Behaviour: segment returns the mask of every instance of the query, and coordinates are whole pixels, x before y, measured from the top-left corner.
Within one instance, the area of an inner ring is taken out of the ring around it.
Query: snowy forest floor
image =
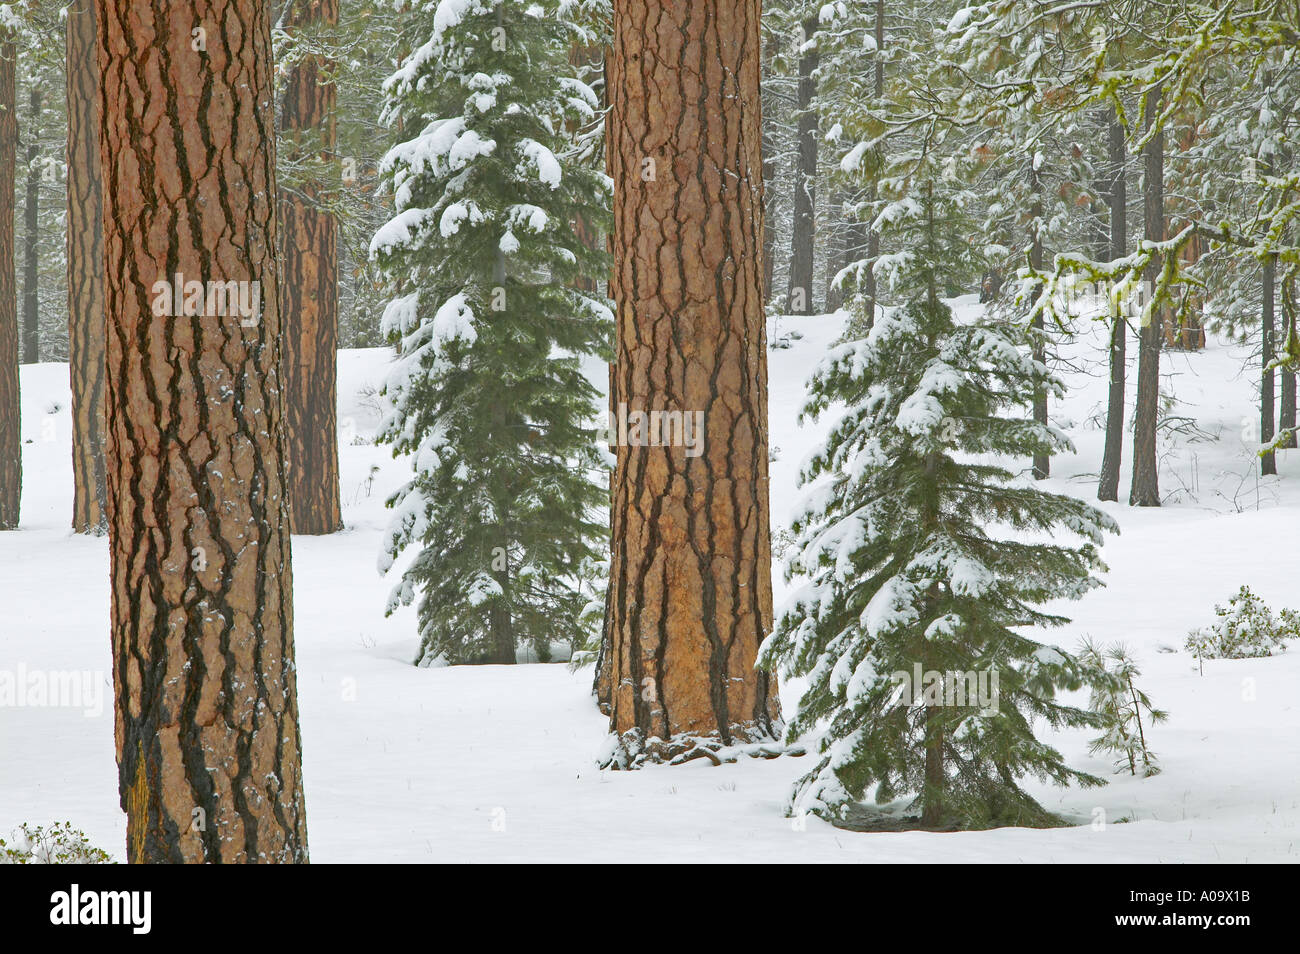
[[[296,636],[309,836],[313,862],[430,861],[1300,862],[1300,645],[1278,658],[1206,662],[1203,677],[1182,641],[1244,582],[1275,607],[1299,604],[1294,528],[1300,524],[1300,450],[1282,454],[1279,478],[1260,479],[1246,423],[1256,418],[1257,360],[1242,368],[1248,349],[1214,340],[1202,354],[1164,354],[1162,388],[1178,398],[1161,440],[1163,508],[1143,510],[1108,503],[1124,532],[1105,546],[1109,586],[1061,608],[1074,622],[1039,639],[1073,649],[1081,636],[1129,644],[1144,674],[1140,683],[1171,718],[1147,735],[1164,771],[1148,780],[1117,774],[1087,751],[1088,731],[1043,732],[1074,766],[1112,779],[1102,790],[1055,789],[1029,780],[1030,791],[1077,827],[957,833],[851,833],[809,818],[804,829],[783,816],[784,796],[811,759],[750,760],[714,768],[703,761],[630,773],[601,773],[593,765],[606,725],[589,696],[591,670],[571,673],[561,664],[417,669],[410,664],[417,644],[413,609],[381,615],[390,583],[375,572],[388,495],[409,469],[372,441],[387,350],[347,351],[339,355],[340,435],[345,532],[293,539]],[[0,669],[92,671],[102,692],[102,709],[19,707],[0,710],[0,838],[20,823],[68,821],[121,860],[125,835],[114,762],[106,540],[71,535],[70,421],[67,365],[23,366],[24,487],[22,528],[0,535]],[[771,351],[772,525],[783,528],[795,504],[797,469],[829,422],[799,428],[805,379],[842,328],[843,313],[770,322],[769,337],[800,336]],[[1054,460],[1050,488],[1092,499],[1101,455],[1106,383],[1100,327],[1061,349],[1069,395],[1051,409],[1053,422],[1072,436],[1079,453]],[[797,687],[783,686],[783,705],[793,710]],[[1128,495],[1129,435],[1120,495]],[[776,569],[778,609],[786,589]]]

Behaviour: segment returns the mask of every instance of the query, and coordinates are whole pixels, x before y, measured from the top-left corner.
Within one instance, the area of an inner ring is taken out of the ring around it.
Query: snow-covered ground
[[[785,794],[808,759],[753,760],[714,768],[703,761],[630,773],[601,773],[592,765],[606,728],[589,695],[590,671],[571,674],[564,665],[416,669],[413,609],[381,615],[389,585],[374,569],[386,516],[382,501],[408,468],[369,441],[379,416],[374,394],[388,357],[386,350],[342,352],[339,359],[342,490],[346,530],[333,536],[293,539],[296,635],[310,845],[313,861],[845,861],[1294,862],[1300,859],[1300,650],[1271,658],[1206,662],[1203,677],[1182,646],[1187,629],[1209,623],[1214,608],[1245,582],[1273,606],[1300,605],[1294,529],[1300,516],[1300,451],[1282,454],[1279,478],[1259,479],[1250,441],[1257,371],[1242,371],[1243,349],[1215,341],[1203,354],[1165,354],[1162,364],[1187,426],[1163,435],[1161,484],[1169,505],[1145,511],[1105,504],[1124,531],[1105,548],[1110,585],[1067,607],[1075,622],[1044,639],[1073,647],[1083,634],[1133,647],[1151,698],[1171,716],[1148,735],[1164,771],[1149,780],[1110,774],[1110,765],[1087,754],[1088,732],[1045,733],[1073,765],[1113,779],[1106,788],[1087,791],[1029,786],[1044,804],[1079,822],[1075,828],[957,833],[850,833],[810,818],[803,827],[782,816]],[[27,706],[0,709],[0,835],[23,822],[69,821],[120,859],[125,835],[113,755],[106,541],[70,534],[71,480],[67,366],[47,364],[23,367],[24,485],[22,526],[0,536],[0,671],[92,671],[101,694],[102,710]],[[797,426],[807,373],[839,333],[843,315],[781,319],[770,332],[800,336],[770,353],[773,527],[785,525],[798,497],[794,479],[820,428]],[[1101,452],[1106,383],[1097,328],[1063,351],[1070,394],[1051,415],[1078,445],[1078,455],[1055,459],[1051,488],[1092,498]]]

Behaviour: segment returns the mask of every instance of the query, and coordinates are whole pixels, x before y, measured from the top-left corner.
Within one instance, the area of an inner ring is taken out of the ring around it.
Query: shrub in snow
[[[0,864],[100,864],[111,863],[111,859],[107,852],[92,846],[85,834],[72,828],[69,822],[54,824],[48,828],[24,824],[13,834],[13,844],[0,838]]]
[[[1188,651],[1199,659],[1235,659],[1270,656],[1286,649],[1284,640],[1300,637],[1300,614],[1286,607],[1275,617],[1270,608],[1244,584],[1225,606],[1215,605],[1216,619],[1213,624],[1190,632],[1185,644]]]
[[[762,651],[763,665],[809,681],[789,734],[820,732],[820,759],[793,789],[790,813],[843,817],[866,795],[883,804],[907,796],[926,826],[1043,825],[1057,821],[1017,784],[1027,774],[1060,784],[1103,785],[1102,779],[1066,767],[1059,753],[1033,736],[1035,719],[1056,726],[1098,725],[1095,713],[1056,702],[1057,689],[1083,686],[1087,674],[1078,659],[1034,640],[1027,630],[1067,622],[1037,607],[1048,600],[1079,597],[1100,584],[1093,572],[1104,570],[1097,548],[1105,532],[1119,530],[1109,517],[1077,498],[1046,493],[993,457],[1025,457],[1069,447],[1068,438],[1023,413],[1038,388],[1060,391],[1060,383],[1028,355],[1021,332],[982,321],[961,325],[933,291],[879,318],[866,339],[837,346],[815,372],[806,417],[847,406],[800,476],[812,489],[797,520],[787,575],[809,579],[794,593]],[[956,679],[997,675],[995,701],[932,692],[903,679],[918,671]]]
[[[389,150],[381,165],[394,193],[395,216],[372,239],[371,252],[398,292],[383,314],[382,329],[398,351],[383,391],[387,404],[378,439],[412,458],[414,474],[387,502],[393,513],[379,568],[386,573],[406,548],[418,550],[389,597],[388,612],[419,598],[419,662],[514,662],[517,644],[526,640],[544,661],[553,642],[580,642],[589,628],[581,569],[605,550],[603,460],[595,436],[598,393],[583,370],[584,360],[608,359],[613,315],[595,288],[609,271],[603,242],[582,240],[608,230],[609,184],[598,155],[599,98],[569,67],[570,50],[592,42],[552,0],[428,0],[411,4],[412,52],[386,84],[385,120],[407,138]]]
[[[1105,650],[1089,640],[1084,640],[1078,658],[1089,670],[1090,708],[1099,718],[1104,733],[1090,743],[1090,753],[1114,756],[1117,772],[1126,767],[1135,776],[1140,765],[1144,776],[1155,775],[1159,770],[1154,753],[1148,748],[1146,729],[1167,719],[1167,712],[1154,708],[1146,694],[1135,686],[1134,682],[1141,674],[1125,647],[1118,643]]]

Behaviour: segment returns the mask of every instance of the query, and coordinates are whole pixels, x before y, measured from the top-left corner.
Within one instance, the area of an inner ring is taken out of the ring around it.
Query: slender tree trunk
[[[1281,446],[1294,449],[1297,445],[1297,409],[1296,376],[1294,371],[1284,368],[1281,372],[1281,402],[1279,414],[1279,429],[1288,433]],[[1284,310],[1284,333],[1289,339],[1296,334],[1295,324],[1296,316],[1296,301],[1294,280],[1288,280],[1283,284],[1282,295]]]
[[[293,532],[326,535],[342,528],[338,465],[337,412],[338,285],[337,224],[333,215],[319,205],[329,184],[311,178],[294,189],[281,189],[280,205],[284,279],[281,285],[284,343],[287,473]],[[333,65],[308,55],[290,69],[281,110],[281,122],[291,159],[306,159],[316,151],[324,162],[332,162],[336,138],[335,87],[329,74]],[[306,27],[338,24],[339,0],[291,0],[281,21],[289,32]]]
[[[1127,329],[1123,306],[1114,302],[1111,322],[1109,354],[1109,380],[1105,440],[1098,494],[1100,500],[1117,501],[1123,445],[1125,404],[1126,348]],[[1107,200],[1109,207],[1109,257],[1114,260],[1127,254],[1127,194],[1125,170],[1126,150],[1124,130],[1112,109],[1109,119],[1109,167],[1110,177],[1107,189]]]
[[[1139,361],[1133,445],[1134,461],[1129,504],[1139,506],[1160,506],[1156,433],[1159,408],[1159,364],[1162,339],[1162,309],[1154,309],[1149,320],[1145,320],[1139,332]],[[1163,164],[1163,132],[1154,135],[1144,150],[1144,232],[1147,242],[1164,241]],[[1148,130],[1159,107],[1161,91],[1157,87],[1146,94],[1145,111]],[[1161,269],[1160,256],[1154,256],[1143,277],[1153,292]]]
[[[74,485],[73,531],[80,533],[106,533],[106,498],[104,396],[104,327],[102,213],[103,200],[99,160],[100,89],[93,0],[71,0],[66,12],[68,145],[67,150],[67,258],[69,353],[72,423],[72,454]]]
[[[846,202],[843,192],[832,195],[831,206],[835,211],[835,223],[833,229],[828,227],[826,238],[826,270],[824,311],[831,312],[838,310],[843,304],[844,298],[842,289],[834,284],[835,277],[845,267],[849,250],[850,234],[844,222]]]
[[[21,471],[22,457],[19,378],[20,340],[14,264],[14,229],[17,132],[15,75],[16,51],[12,37],[0,26],[0,531],[18,527],[21,492]]]
[[[502,530],[502,546],[504,564],[499,570],[494,567],[494,577],[506,599],[494,601],[489,613],[490,647],[487,662],[502,665],[513,665],[517,663],[517,638],[514,630],[510,599],[512,584],[512,567],[509,561],[509,521],[510,501],[498,500],[496,507],[501,516]]]
[[[130,5],[102,0],[96,4],[98,57],[102,79],[101,160],[104,187],[108,477],[116,734],[120,795],[127,817],[127,858],[132,862],[306,862],[307,850],[292,625],[289,514],[284,492],[281,339],[276,248],[274,121],[269,6],[256,0],[138,0]],[[252,317],[226,314],[211,301],[169,316],[176,277],[182,282],[235,283],[261,307]]]
[[[497,516],[499,552],[494,551],[492,569],[495,580],[503,597],[493,601],[489,614],[489,647],[485,662],[506,665],[517,664],[517,642],[512,611],[513,570],[510,560],[510,549],[513,535],[511,514],[512,502],[508,486],[498,486],[493,496],[493,510]],[[493,429],[498,434],[507,433],[518,418],[508,414],[506,406],[498,404],[493,411]],[[507,263],[505,254],[499,247],[496,251],[493,273],[493,282],[496,287],[504,287],[507,279]]]
[[[947,788],[945,766],[945,737],[943,713],[939,705],[932,701],[926,703],[924,717],[924,774],[921,796],[922,805],[921,826],[931,828],[938,827],[943,821]],[[938,499],[935,482],[941,459],[939,454],[929,454],[926,461],[923,480],[927,488],[921,519],[921,533],[928,534],[935,532],[940,524],[940,514],[933,502]],[[913,658],[921,662],[923,671],[941,671],[943,666],[937,648],[938,640],[922,632]],[[931,619],[941,595],[938,584],[932,584],[928,589],[922,612],[922,619]],[[933,230],[932,213],[928,223],[929,230]]]
[[[1095,249],[1092,256],[1098,261],[1104,261],[1110,258],[1112,244],[1110,226],[1110,220],[1112,212],[1111,191],[1114,179],[1112,143],[1108,142],[1108,153],[1107,162],[1099,169],[1095,189],[1100,205],[1096,206],[1095,231]],[[1098,110],[1095,115],[1099,133],[1102,129],[1107,130],[1108,138],[1114,119],[1114,108],[1107,107]]]
[[[1274,341],[1275,333],[1275,297],[1276,255],[1266,255],[1263,265],[1262,287],[1261,332],[1262,364],[1260,408],[1261,432],[1261,443],[1268,445],[1274,438],[1275,402],[1275,378],[1271,364],[1275,355]],[[1276,475],[1276,454],[1269,452],[1260,457],[1261,476]]]
[[[26,151],[26,171],[24,213],[24,260],[22,293],[23,299],[23,362],[31,364],[40,362],[39,331],[38,283],[39,210],[40,170],[36,161],[40,155],[37,142],[42,102],[42,89],[33,83],[30,93],[30,106],[31,132]]]
[[[1031,208],[1033,234],[1031,238],[1030,263],[1035,270],[1042,270],[1044,254],[1041,231],[1041,221],[1043,213],[1039,172],[1035,167],[1030,174],[1031,189],[1034,197]],[[1032,358],[1045,366],[1047,357],[1045,327],[1041,312],[1031,321]],[[1034,421],[1044,427],[1048,426],[1048,394],[1045,386],[1034,391],[1032,413]],[[1050,474],[1050,454],[1037,453],[1033,456],[1032,475],[1035,480],[1046,479]]]
[[[874,92],[877,107],[882,104],[884,97],[884,73],[883,69],[885,0],[875,0],[874,37],[877,50],[873,56]],[[870,329],[874,323],[877,304],[877,284],[873,268],[868,266],[862,280],[862,287],[866,308],[866,329]],[[879,232],[869,228],[866,235],[867,257],[873,266],[880,253]],[[878,186],[874,177],[868,186],[867,195],[869,207],[873,209],[878,197]]]
[[[814,309],[813,302],[816,182],[818,162],[818,118],[813,103],[816,93],[816,71],[819,61],[818,51],[814,48],[801,54],[798,64],[799,75],[797,95],[798,109],[797,140],[797,158],[794,177],[791,264],[788,287],[788,311],[792,314],[811,314]],[[804,42],[813,41],[818,25],[816,16],[805,19],[802,28]]]
[[[1287,432],[1281,446],[1285,448],[1293,448],[1297,447],[1296,436],[1296,377],[1294,372],[1285,369],[1281,370],[1281,401],[1279,411],[1279,432]]]
[[[690,458],[680,446],[619,446],[613,482],[612,549],[608,617],[612,684],[611,729],[623,739],[623,753],[635,757],[651,736],[665,743],[646,757],[668,757],[701,737],[725,743],[772,738],[780,724],[774,678],[754,668],[758,647],[771,628],[766,342],[763,310],[758,0],[708,0],[687,4],[655,0],[627,0],[615,6],[608,141],[614,183],[614,295],[618,310],[614,392],[630,411],[661,410],[703,414],[703,454]],[[655,159],[657,178],[644,182],[638,174],[646,157]]]
[[[1186,351],[1197,351],[1205,348],[1205,333],[1203,309],[1203,302],[1199,291],[1187,291],[1192,297],[1179,332],[1179,346]],[[1188,265],[1193,265],[1201,259],[1201,236],[1193,235],[1183,250],[1183,260]]]
[[[943,757],[944,735],[943,726],[936,707],[928,704],[925,710],[924,795],[921,823],[922,828],[934,828],[942,824],[946,783]]]
[[[775,243],[778,232],[775,221],[775,203],[773,199],[776,189],[777,171],[775,137],[775,118],[770,114],[776,112],[765,108],[762,123],[763,214],[764,224],[763,257],[763,297],[765,306],[771,299],[774,281]],[[776,39],[774,34],[764,46],[763,75],[768,75],[771,68],[770,64],[775,54]]]
[[[1202,297],[1198,291],[1190,288],[1185,291],[1188,296],[1188,306],[1177,329],[1173,329],[1171,320],[1171,346],[1175,345],[1185,351],[1197,351],[1205,347],[1205,335]],[[1177,143],[1179,150],[1186,153],[1195,147],[1201,124],[1194,114],[1184,114],[1180,119],[1181,130]],[[1184,265],[1193,265],[1201,259],[1202,250],[1200,235],[1193,235],[1180,251],[1180,257]],[[1176,211],[1171,211],[1171,217],[1175,218],[1174,232],[1185,223],[1177,222]],[[1266,76],[1265,85],[1270,84]]]

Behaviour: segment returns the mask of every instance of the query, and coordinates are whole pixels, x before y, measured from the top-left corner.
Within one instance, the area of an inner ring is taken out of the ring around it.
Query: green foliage
[[[1078,598],[1101,583],[1094,573],[1105,570],[1097,549],[1105,533],[1118,531],[1112,519],[1076,498],[1043,492],[995,460],[1069,448],[1065,436],[1022,415],[1022,409],[1039,387],[1059,392],[1060,383],[1026,354],[1025,339],[1014,330],[978,321],[958,324],[948,306],[923,294],[907,306],[881,315],[868,337],[834,349],[813,377],[806,417],[847,406],[801,477],[814,488],[797,520],[787,575],[809,578],[792,598],[761,654],[761,664],[809,681],[789,735],[820,732],[820,760],[795,786],[790,811],[840,818],[868,794],[881,804],[906,796],[926,816],[964,827],[1053,824],[1056,820],[1018,785],[1025,775],[1063,784],[1098,785],[1102,780],[1065,766],[1061,754],[1034,737],[1035,720],[1054,726],[1097,725],[1096,714],[1057,702],[1056,691],[1084,685],[1085,669],[1069,654],[1031,639],[1025,628],[1059,626],[1067,620],[1037,607],[1050,599]],[[924,672],[997,677],[996,704],[972,703],[969,698],[919,699],[901,693],[897,674],[912,674],[918,666]],[[927,768],[927,749],[941,753],[941,782]]]
[[[551,641],[583,642],[590,630],[581,578],[603,547],[604,463],[594,436],[597,392],[583,368],[584,359],[609,359],[612,313],[593,288],[609,266],[599,234],[608,227],[609,184],[580,130],[597,116],[598,102],[591,88],[569,73],[570,46],[584,37],[556,15],[554,4],[475,0],[453,16],[435,19],[433,2],[416,7],[426,37],[387,83],[386,121],[403,135],[381,164],[394,195],[396,216],[376,234],[370,249],[397,293],[385,311],[383,330],[399,351],[384,390],[389,406],[379,439],[414,457],[415,476],[387,502],[395,512],[380,568],[387,570],[407,546],[419,550],[390,597],[388,612],[420,595],[420,663],[513,660],[510,644],[527,641],[546,659]]]
[[[1190,632],[1184,647],[1199,659],[1233,659],[1266,657],[1286,650],[1285,640],[1300,637],[1300,613],[1285,607],[1276,616],[1263,600],[1243,585],[1226,606],[1215,605],[1216,620],[1213,624]]]
[[[87,836],[81,831],[73,829],[70,822],[62,822],[47,827],[22,824],[14,834],[15,844],[11,845],[0,838],[0,864],[105,864],[113,863],[108,853],[91,845]]]
[[[1108,648],[1102,648],[1090,640],[1084,640],[1077,657],[1087,669],[1091,688],[1089,709],[1099,717],[1103,734],[1090,742],[1090,753],[1114,757],[1117,772],[1126,768],[1135,776],[1140,765],[1145,778],[1159,772],[1155,755],[1147,746],[1146,729],[1167,720],[1167,712],[1154,708],[1148,696],[1133,683],[1141,674],[1126,647],[1118,643]],[[1142,718],[1145,710],[1146,716],[1145,726]]]
[[[587,561],[580,573],[579,589],[586,601],[579,615],[580,637],[571,642],[570,671],[576,671],[596,662],[604,635],[609,559]]]

